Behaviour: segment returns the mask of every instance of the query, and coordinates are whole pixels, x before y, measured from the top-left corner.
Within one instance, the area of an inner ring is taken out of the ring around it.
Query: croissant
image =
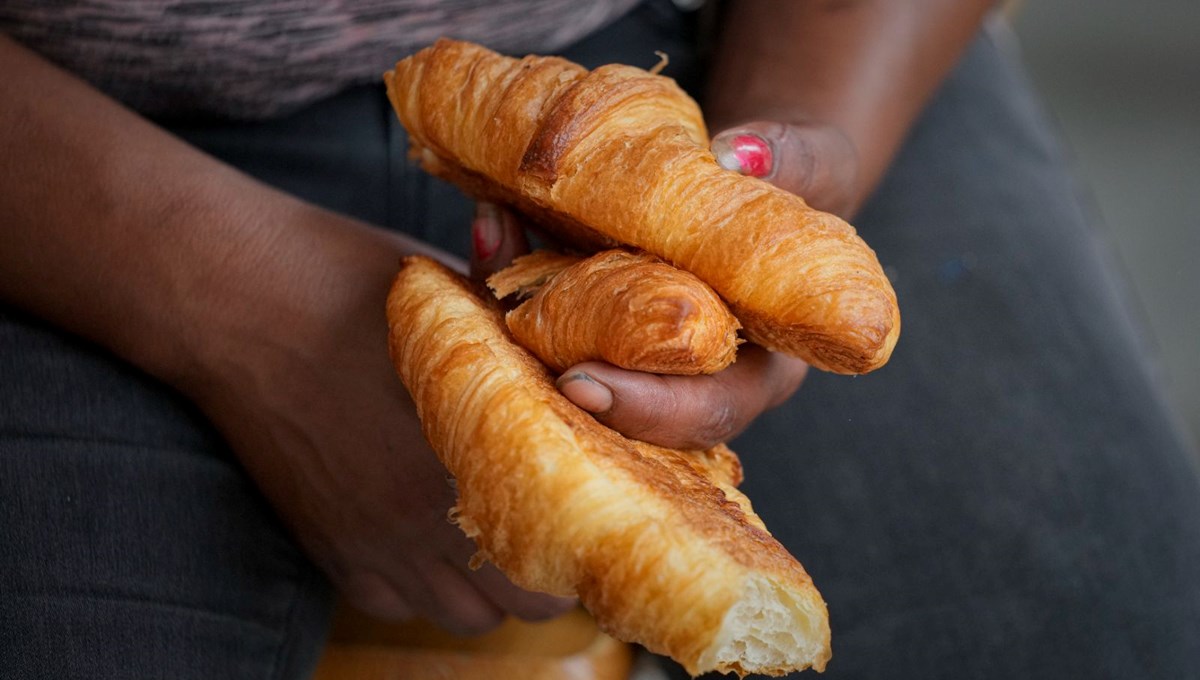
[[[628,369],[664,374],[714,373],[730,365],[736,357],[738,323],[714,291],[694,276],[645,253],[633,253],[617,249],[602,252],[585,259],[542,250],[517,259],[512,265],[488,277],[488,286],[501,298],[517,292],[531,297],[504,315],[506,323],[515,340],[558,374],[583,361],[601,360]]]
[[[560,395],[544,365],[510,340],[498,309],[475,293],[467,281],[426,257],[406,258],[387,299],[390,353],[398,373],[413,396],[427,440],[457,481],[458,500],[450,516],[479,546],[472,565],[491,560],[519,587],[564,596],[576,595],[608,634],[675,658],[693,675],[713,670],[777,675],[809,667],[822,670],[830,656],[827,606],[801,565],[768,533],[745,497],[733,487],[741,480],[740,462],[724,444],[705,451],[674,451],[627,438],[603,426]]]
[[[411,149],[428,172],[452,181],[474,197],[508,204],[557,237],[588,251],[628,243],[697,275],[727,302],[751,341],[799,357],[814,366],[838,373],[864,373],[885,364],[898,338],[900,320],[895,294],[872,250],[838,217],[812,209],[801,199],[766,182],[721,169],[707,147],[707,132],[698,106],[670,79],[629,66],[609,65],[590,71],[557,57],[508,58],[474,44],[443,39],[398,63],[385,77],[389,97],[410,138]]]

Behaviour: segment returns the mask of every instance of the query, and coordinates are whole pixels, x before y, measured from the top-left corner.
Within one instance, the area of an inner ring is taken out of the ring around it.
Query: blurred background
[[[1093,0],[1083,3],[1060,0],[1026,0],[1013,7],[1013,20],[1031,76],[1057,121],[1075,159],[1076,170],[1089,187],[1101,230],[1126,275],[1157,350],[1165,382],[1194,440],[1200,443],[1200,36],[1200,3],[1196,0],[1156,0],[1144,4],[1119,0]]]

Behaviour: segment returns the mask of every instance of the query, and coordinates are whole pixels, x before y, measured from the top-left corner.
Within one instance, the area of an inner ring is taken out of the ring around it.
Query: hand
[[[711,147],[720,165],[727,169],[763,179],[801,197],[812,207],[848,218],[856,212],[865,198],[865,190],[859,182],[859,159],[857,150],[848,136],[835,126],[815,123],[794,124],[758,121],[745,123],[725,130],[714,136]]]
[[[561,393],[605,424],[630,437],[673,448],[697,449],[728,441],[745,429],[761,413],[786,401],[801,385],[809,367],[802,361],[752,345],[741,346],[735,364],[712,376],[663,376],[624,370],[604,363],[591,362],[571,367],[557,380]],[[858,154],[849,137],[831,125],[749,122],[716,134],[712,146],[719,163],[728,169],[761,178],[805,198],[813,207],[845,216],[853,214],[865,198],[865,190],[858,181]]]
[[[465,563],[475,548],[445,517],[454,497],[439,463],[423,441],[412,407],[386,355],[384,297],[403,253],[439,254],[425,244],[392,236],[319,209],[266,186],[192,148],[0,34],[0,61],[6,68],[0,83],[0,143],[6,162],[0,164],[0,298],[106,348],[191,398],[223,433],[247,471],[301,544],[353,604],[372,613],[399,619],[420,614],[458,631],[480,630],[496,623],[502,610],[533,618],[561,611],[568,603],[518,590],[492,568],[470,571]]]
[[[574,603],[518,589],[490,564],[474,572],[466,566],[476,547],[446,517],[455,497],[446,472],[424,441],[412,402],[388,359],[383,304],[401,253],[388,238],[369,232],[324,250],[333,266],[312,266],[314,244],[306,241],[305,267],[294,267],[286,287],[292,319],[264,332],[252,323],[265,314],[248,309],[246,326],[256,331],[233,347],[220,348],[226,362],[216,380],[209,380],[194,396],[237,451],[244,465],[302,544],[351,604],[378,617],[402,619],[420,615],[458,633],[479,633],[499,623],[502,612],[537,620],[561,613]]]
[[[517,219],[515,215],[495,204],[481,201],[476,203],[475,216],[471,224],[472,242],[472,251],[470,263],[470,275],[473,280],[482,282],[493,273],[508,266],[516,257],[529,253],[529,246],[524,227]]]
[[[624,370],[604,363],[591,362],[571,367],[559,378],[558,385],[563,394],[604,423],[627,436],[674,448],[705,448],[735,437],[763,412],[782,403],[800,387],[808,368],[804,361],[743,344],[734,365],[712,376],[663,376]],[[846,216],[853,214],[865,197],[865,190],[859,182],[858,154],[849,137],[831,125],[750,122],[725,130],[714,137],[712,146],[719,163],[728,169],[761,178],[805,198],[814,207]]]
[[[672,448],[685,449],[703,449],[731,439],[742,431],[761,413],[782,403],[798,389],[807,371],[807,365],[800,360],[765,350],[759,346],[747,344],[740,347],[735,364],[713,375],[679,376],[659,375],[625,370],[602,362],[588,362],[571,367],[558,380],[558,388],[570,400],[610,427],[630,437]]]
[[[719,157],[727,140],[743,131],[757,133],[774,151],[774,164],[762,172],[726,156],[726,167],[761,176],[798,195],[812,206],[850,219],[882,179],[916,119],[978,31],[984,17],[995,8],[995,0],[821,3],[780,0],[749,0],[730,4],[723,13],[712,52],[703,109],[712,130],[726,131],[716,136]]]
[[[625,370],[603,362],[588,362],[571,367],[558,379],[558,387],[565,396],[606,425],[630,437],[673,448],[703,449],[728,440],[746,428],[756,416],[786,400],[799,386],[808,370],[804,362],[751,345],[742,345],[735,364],[712,376],[668,376]],[[479,204],[472,227],[474,250],[471,263],[472,277],[480,281],[528,250],[523,228],[512,214],[489,204]]]

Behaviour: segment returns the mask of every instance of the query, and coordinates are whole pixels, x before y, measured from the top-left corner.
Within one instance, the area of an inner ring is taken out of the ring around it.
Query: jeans
[[[1020,68],[1005,27],[993,22],[977,39],[913,130],[885,181],[854,223],[896,284],[904,325],[894,358],[877,373],[851,378],[813,372],[794,399],[765,415],[732,444],[744,461],[747,493],[771,530],[806,566],[830,607],[834,652],[827,678],[1184,678],[1200,674],[1200,459],[1188,447],[1155,379],[1154,364],[1059,144]],[[331,598],[328,584],[297,547],[205,418],[174,392],[100,349],[8,308],[0,308],[0,676],[17,678],[300,678],[310,672],[324,640]],[[466,253],[471,204],[406,161],[404,135],[377,85],[352,89],[285,119],[263,123],[161,121],[182,138],[259,178],[323,206]],[[566,53],[588,65],[617,60],[650,67],[655,48],[672,54],[669,73],[694,86],[697,66],[675,14],[662,3],[642,7]]]

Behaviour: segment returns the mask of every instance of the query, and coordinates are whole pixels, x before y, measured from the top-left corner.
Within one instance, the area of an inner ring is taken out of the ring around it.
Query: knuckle
[[[502,615],[498,614],[480,615],[476,615],[462,618],[457,621],[457,625],[447,626],[452,627],[460,634],[468,636],[474,636],[481,635],[495,629],[502,621]]]
[[[478,570],[473,571],[467,576],[476,587],[493,603],[504,612],[525,620],[542,620],[558,616],[573,607],[578,602],[573,598],[566,598],[525,590],[515,585],[490,562]]]
[[[388,581],[378,574],[367,571],[356,571],[348,574],[338,585],[344,599],[357,610],[382,619],[395,620],[410,618],[415,613],[410,605]]]
[[[423,576],[423,585],[434,595],[429,610],[420,612],[452,632],[467,635],[481,634],[498,626],[503,621],[503,613],[485,594],[486,589],[472,582],[470,577],[444,564],[434,568]]]
[[[444,613],[438,620],[439,624],[457,634],[474,636],[485,633],[498,627],[503,622],[503,613],[496,608],[480,601],[470,603],[460,600],[459,605],[454,611]]]
[[[723,398],[716,401],[711,408],[705,410],[701,418],[697,432],[705,448],[727,440],[735,434],[738,428],[739,411],[731,400]]]
[[[656,376],[657,382],[634,391],[635,397],[618,400],[612,410],[601,419],[607,425],[627,436],[659,445],[682,449],[703,449],[726,440],[736,434],[741,424],[741,413],[734,395],[710,377]]]
[[[508,609],[509,613],[525,620],[536,621],[554,618],[570,610],[574,605],[574,601],[542,595],[532,595],[524,598]]]
[[[794,127],[785,126],[783,134],[784,139],[782,145],[786,152],[786,157],[784,161],[788,167],[788,179],[792,185],[790,189],[799,193],[806,193],[813,189],[819,174],[820,155],[809,135],[800,134]]]
[[[668,428],[678,410],[677,396],[671,389],[663,389],[658,385],[641,385],[636,389],[615,393],[613,406],[607,414],[603,414],[604,422],[614,429],[628,436],[651,440]]]

